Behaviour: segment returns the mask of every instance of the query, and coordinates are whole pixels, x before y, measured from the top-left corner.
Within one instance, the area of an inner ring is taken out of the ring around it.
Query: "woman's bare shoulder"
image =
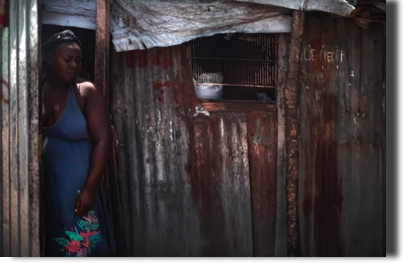
[[[76,82],[79,89],[79,91],[82,96],[86,96],[93,95],[99,93],[99,91],[92,82],[86,80],[78,76]]]

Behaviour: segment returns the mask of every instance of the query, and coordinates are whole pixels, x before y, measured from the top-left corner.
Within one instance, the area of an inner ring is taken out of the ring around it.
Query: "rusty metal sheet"
[[[17,77],[17,125],[18,126],[16,139],[18,151],[18,163],[17,168],[18,186],[17,190],[18,194],[17,206],[18,204],[19,224],[19,237],[20,255],[25,256],[29,256],[29,215],[28,211],[29,207],[29,143],[28,136],[29,138],[28,99],[28,78],[27,74],[29,69],[27,51],[28,33],[27,22],[28,18],[26,0],[18,0],[18,9],[17,9],[19,16],[17,32],[18,53],[17,58],[17,62],[18,64],[16,69]]]
[[[40,225],[40,190],[39,149],[43,144],[39,145],[39,117],[40,108],[39,99],[40,95],[39,90],[39,76],[41,65],[40,40],[40,32],[38,24],[40,1],[34,0],[29,0],[26,7],[28,23],[27,44],[28,48],[26,57],[27,57],[28,74],[27,78],[28,106],[28,131],[28,167],[26,171],[28,172],[28,207],[28,255],[35,257],[40,256],[41,250],[39,231]]]
[[[11,234],[9,242],[11,243],[11,248],[10,255],[20,255],[20,243],[19,220],[20,222],[19,214],[18,187],[19,189],[18,181],[19,177],[18,168],[18,140],[17,142],[18,136],[18,96],[17,92],[18,78],[18,34],[18,19],[12,19],[17,18],[18,12],[18,1],[11,1],[10,4],[10,47],[10,118],[9,122],[10,136],[10,194],[9,198],[10,200]]]
[[[211,255],[246,256],[252,255],[251,217],[246,118],[244,113],[228,113],[216,112],[209,119],[201,115],[193,117],[196,99],[193,88],[188,59],[181,50],[181,46],[166,48],[158,48],[141,51],[117,53],[113,51],[111,55],[112,60],[110,93],[111,97],[111,112],[115,131],[117,163],[125,233],[126,255],[131,256],[207,256]]]
[[[38,77],[39,73],[38,18],[38,0],[20,0],[18,1],[10,1],[10,7],[9,11],[10,27],[2,29],[2,147],[2,218],[2,256],[36,256],[40,255],[38,222],[39,218],[39,198],[38,121]]]
[[[287,222],[286,218],[287,214],[286,201],[286,193],[285,189],[286,185],[286,153],[285,120],[284,90],[286,83],[286,79],[288,67],[288,54],[290,39],[290,34],[280,34],[276,36],[277,40],[277,49],[278,72],[276,75],[278,76],[276,96],[278,126],[277,145],[277,184],[276,193],[277,195],[275,244],[274,256],[283,257],[287,256],[287,247],[286,230]]]
[[[10,180],[9,169],[9,154],[10,150],[9,145],[9,103],[10,99],[9,92],[9,31],[7,27],[1,29],[1,41],[2,49],[1,58],[2,56],[1,65],[2,82],[1,97],[1,106],[2,112],[1,116],[2,124],[2,141],[1,145],[2,155],[2,179],[1,177],[2,185],[1,191],[2,205],[2,224],[0,228],[2,232],[1,239],[1,255],[10,255],[10,218],[9,189]]]
[[[251,190],[251,195],[253,230],[253,238],[254,256],[274,256],[276,228],[277,190],[277,136],[278,126],[277,113],[267,112],[251,112],[247,114],[247,124],[248,128],[247,133],[249,153],[249,162]]]
[[[177,110],[177,105],[182,103],[175,92],[181,84],[181,57],[179,47],[118,53],[112,52],[110,87],[111,103],[110,109],[115,130],[116,154],[123,216],[126,250],[127,256],[199,256],[199,237],[200,233],[198,213],[192,196],[189,156],[189,135],[186,112]]]
[[[249,155],[247,137],[247,122],[245,113],[224,112],[211,112],[209,117],[200,115],[193,121],[194,137],[192,148],[193,160],[193,166],[191,178],[193,191],[199,213],[200,227],[200,256],[253,256],[252,223],[250,200]]]
[[[307,16],[301,63],[302,72],[299,84],[301,88],[300,120],[301,130],[299,141],[299,192],[301,244],[303,256],[383,256],[383,208],[382,197],[383,193],[382,176],[383,165],[382,157],[384,137],[382,104],[383,100],[383,57],[385,53],[385,39],[381,25],[373,25],[369,31],[361,29],[348,19],[319,18]]]

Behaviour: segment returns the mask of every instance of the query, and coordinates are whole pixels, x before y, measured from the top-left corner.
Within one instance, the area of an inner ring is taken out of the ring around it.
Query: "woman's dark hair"
[[[61,32],[55,34],[50,37],[48,41],[46,41],[43,45],[43,50],[45,55],[49,52],[53,53],[58,46],[63,43],[73,43],[77,44],[82,50],[82,45],[79,39],[75,35],[72,31],[67,29]]]

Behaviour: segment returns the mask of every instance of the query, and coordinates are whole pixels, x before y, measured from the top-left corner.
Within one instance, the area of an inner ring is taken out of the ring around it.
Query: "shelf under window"
[[[248,100],[218,100],[198,99],[198,103],[205,109],[210,112],[219,111],[245,112],[256,111],[266,111],[277,112],[276,101],[271,101],[270,103],[266,104],[262,102],[258,101]]]

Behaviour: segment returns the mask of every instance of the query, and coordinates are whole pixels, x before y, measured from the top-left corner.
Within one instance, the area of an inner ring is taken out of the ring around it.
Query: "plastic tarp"
[[[96,28],[96,0],[42,0],[42,23],[45,24],[76,27],[95,30]]]
[[[221,33],[233,33],[237,32],[250,33],[279,33],[291,31],[291,13],[289,9],[267,5],[243,3],[235,1],[192,1],[188,0],[168,1],[157,0],[151,1],[114,0],[111,9],[111,20],[110,24],[113,41],[116,51],[123,51],[150,48],[157,46],[171,46],[183,43],[199,37],[203,37]]]
[[[259,4],[268,5],[278,6],[293,9],[303,10],[310,11],[322,11],[334,14],[341,16],[347,16],[353,11],[356,4],[358,0],[237,0],[235,1],[244,2],[255,3]]]
[[[223,33],[280,33],[291,32],[291,9],[295,9],[323,11],[343,16],[348,16],[354,8],[355,0],[150,0],[112,0],[110,12],[110,29],[116,51],[124,51],[150,48],[158,46],[171,46],[180,44],[199,37],[203,37]],[[49,0],[42,0],[42,7],[43,23],[91,29],[95,29],[96,11],[96,0],[67,0],[63,1]]]

